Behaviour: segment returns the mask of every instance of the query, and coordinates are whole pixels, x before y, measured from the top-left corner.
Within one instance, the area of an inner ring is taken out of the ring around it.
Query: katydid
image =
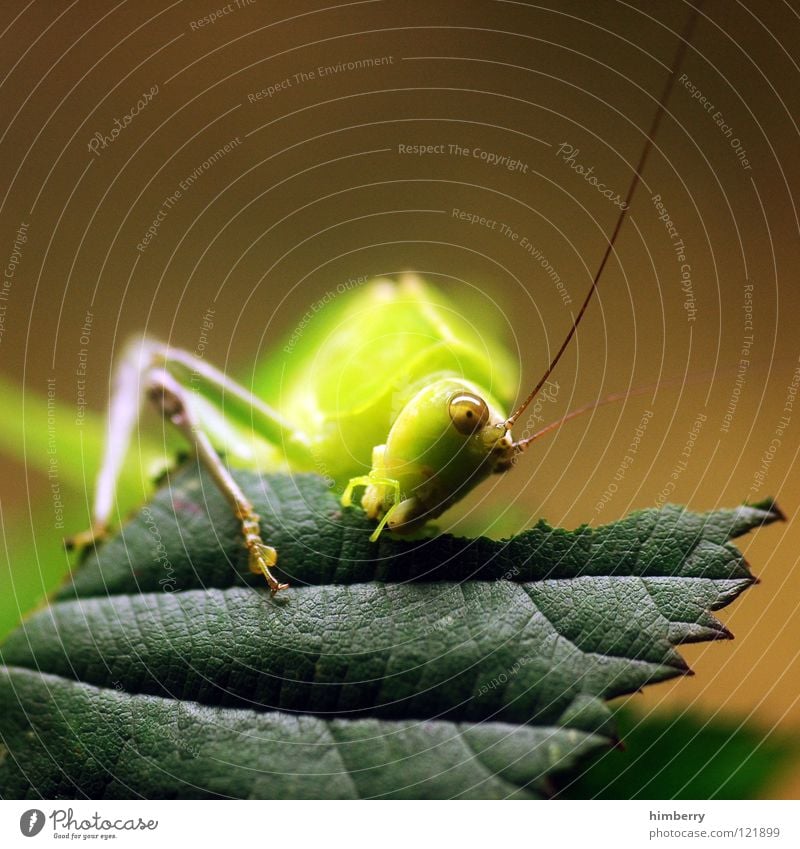
[[[292,470],[324,472],[339,489],[343,506],[358,505],[376,524],[371,538],[374,542],[385,529],[398,534],[412,532],[442,513],[488,476],[509,470],[518,456],[537,438],[596,405],[575,410],[525,439],[514,441],[512,427],[537,396],[568,347],[596,291],[632,201],[696,18],[695,10],[684,34],[621,209],[592,283],[559,348],[533,390],[508,415],[517,387],[516,367],[500,343],[475,334],[474,326],[439,292],[414,275],[370,281],[346,296],[315,334],[301,334],[297,345],[287,346],[284,376],[294,388],[278,404],[267,404],[260,390],[251,392],[214,367],[188,353],[145,338],[132,344],[118,366],[109,411],[107,441],[97,482],[91,529],[70,540],[78,548],[95,542],[108,533],[116,482],[141,409],[143,393],[183,435],[228,501],[240,524],[251,571],[264,575],[272,594],[287,587],[271,573],[278,554],[261,536],[258,515],[220,457],[219,434],[224,433],[225,455],[251,456],[237,434],[248,430],[275,449],[270,459],[251,462],[261,469],[278,462]],[[598,401],[604,404],[625,396],[618,395]]]

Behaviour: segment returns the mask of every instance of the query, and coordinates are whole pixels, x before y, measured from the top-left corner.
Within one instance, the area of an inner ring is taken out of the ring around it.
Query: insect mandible
[[[264,575],[272,594],[287,588],[272,573],[278,554],[261,536],[258,515],[220,456],[219,441],[226,441],[226,456],[243,449],[239,434],[249,429],[274,450],[267,460],[253,461],[261,470],[274,462],[297,471],[322,471],[338,485],[343,506],[359,505],[376,524],[370,539],[376,541],[384,528],[399,534],[411,532],[435,518],[491,474],[506,472],[533,441],[589,408],[618,399],[615,395],[573,412],[522,440],[514,441],[512,427],[544,385],[570,343],[594,295],[632,201],[696,19],[695,11],[684,33],[623,204],[592,283],[559,348],[533,390],[508,414],[517,389],[514,361],[498,342],[475,339],[472,326],[443,296],[415,275],[372,281],[344,297],[319,337],[308,333],[293,351],[292,393],[273,406],[264,400],[270,385],[250,391],[193,354],[141,337],[129,345],[116,368],[103,459],[97,479],[91,529],[72,537],[68,544],[80,548],[94,543],[108,534],[117,481],[141,409],[141,389],[187,440],[231,506],[240,525],[252,572]]]

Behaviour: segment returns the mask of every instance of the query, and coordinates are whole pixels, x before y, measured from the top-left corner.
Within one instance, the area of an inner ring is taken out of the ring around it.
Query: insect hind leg
[[[167,370],[155,368],[148,375],[147,394],[165,416],[186,438],[194,448],[202,465],[208,470],[217,486],[231,506],[241,526],[242,535],[249,554],[249,567],[252,572],[263,575],[273,595],[278,591],[288,588],[288,584],[280,583],[270,570],[277,560],[275,549],[265,544],[260,533],[259,519],[252,504],[233,478],[189,407],[184,387]]]
[[[140,337],[128,344],[116,368],[108,419],[105,449],[96,485],[91,528],[66,540],[68,547],[80,549],[94,545],[107,536],[118,478],[143,406],[143,399],[148,396],[166,417],[181,431],[232,507],[241,527],[253,572],[264,575],[273,593],[288,586],[278,582],[269,570],[276,561],[276,552],[261,540],[258,518],[251,504],[229,473],[188,403],[189,392],[168,369],[177,366],[202,368],[200,375],[207,384],[237,395],[242,404],[251,403],[261,415],[265,431],[270,425],[279,432],[284,424],[272,416],[272,411],[224,376],[184,352],[166,346],[151,339]]]

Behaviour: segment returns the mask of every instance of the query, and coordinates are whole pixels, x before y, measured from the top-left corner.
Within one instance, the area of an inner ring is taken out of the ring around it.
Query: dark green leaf
[[[3,797],[23,796],[113,798],[145,797],[326,798],[406,797],[411,798],[536,798],[545,785],[544,776],[573,767],[581,757],[604,743],[588,734],[554,728],[519,727],[495,722],[472,725],[433,720],[401,721],[325,719],[313,716],[212,707],[194,702],[127,694],[23,669],[0,669],[0,700],[6,749],[0,757]]]
[[[0,687],[6,754],[0,761],[0,793],[68,795],[72,781],[87,795],[368,796],[506,796],[548,793],[551,778],[617,739],[606,700],[688,671],[676,648],[679,643],[731,636],[711,612],[727,604],[754,581],[746,563],[728,539],[781,517],[771,503],[698,515],[675,507],[644,511],[601,529],[555,530],[543,523],[509,541],[435,539],[368,543],[371,526],[359,510],[342,511],[335,496],[315,476],[238,476],[260,511],[265,538],[278,548],[282,573],[293,587],[275,598],[248,572],[236,524],[208,478],[189,468],[77,572],[52,607],[31,617],[1,647],[8,673]]]

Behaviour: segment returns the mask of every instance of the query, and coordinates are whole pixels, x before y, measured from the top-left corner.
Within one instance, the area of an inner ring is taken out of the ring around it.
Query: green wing
[[[498,340],[495,326],[488,327],[485,314],[466,315],[438,290],[409,274],[400,280],[376,279],[340,297],[309,317],[256,376],[255,390],[319,441],[317,465],[337,479],[359,473],[370,467],[372,446],[384,443],[390,426],[408,398],[425,382],[443,375],[460,376],[477,383],[506,410],[513,401],[518,387],[518,366]]]

